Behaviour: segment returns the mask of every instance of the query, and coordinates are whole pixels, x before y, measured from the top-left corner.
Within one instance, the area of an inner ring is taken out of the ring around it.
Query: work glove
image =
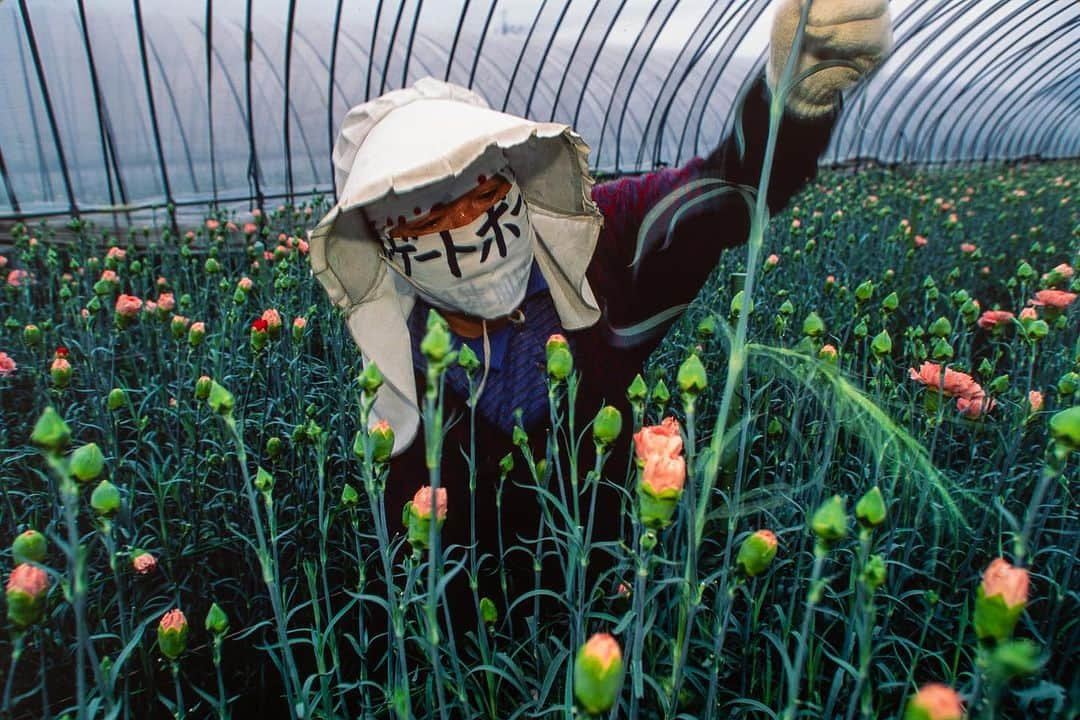
[[[811,67],[828,60],[845,60],[853,65],[836,66],[821,70],[809,76],[792,89],[787,100],[787,111],[805,119],[820,117],[832,111],[838,93],[851,87],[880,64],[890,52],[893,40],[888,0],[813,0],[792,79]],[[769,87],[775,92],[791,51],[805,0],[780,0],[776,4],[771,36],[767,76]]]

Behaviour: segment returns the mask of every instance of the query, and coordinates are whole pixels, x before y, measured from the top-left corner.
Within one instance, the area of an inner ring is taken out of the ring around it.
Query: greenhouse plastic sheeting
[[[709,150],[732,123],[734,99],[763,69],[771,14],[768,0],[253,0],[189,2],[94,0],[9,0],[0,6],[3,118],[0,128],[0,219],[153,207],[158,214],[167,203],[193,211],[210,203],[249,207],[334,191],[330,152],[338,124],[350,106],[428,75],[473,87],[497,108],[536,119],[570,122],[590,144],[594,171],[624,174],[679,163]],[[891,3],[896,40],[893,56],[869,82],[849,94],[824,163],[868,159],[891,163],[942,163],[1035,157],[1076,157],[1080,149],[1080,3],[1074,0],[896,0]]]

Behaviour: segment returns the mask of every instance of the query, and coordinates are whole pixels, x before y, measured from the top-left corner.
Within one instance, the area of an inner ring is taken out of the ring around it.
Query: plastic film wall
[[[428,75],[473,87],[497,108],[536,119],[571,123],[590,145],[594,171],[621,174],[681,163],[710,149],[731,125],[736,95],[763,71],[770,18],[769,0],[232,0],[9,0],[0,5],[0,220],[121,211],[127,217],[162,217],[168,204],[190,218],[210,204],[249,208],[334,192],[330,153],[338,123],[350,106]],[[892,4],[896,44],[892,57],[872,79],[849,94],[824,163],[868,159],[891,163],[948,163],[1024,158],[1059,158],[1080,156],[1080,3],[1073,0],[895,0]]]

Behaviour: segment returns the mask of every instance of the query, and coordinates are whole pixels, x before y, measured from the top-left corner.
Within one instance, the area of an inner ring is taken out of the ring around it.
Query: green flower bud
[[[208,400],[212,386],[212,380],[209,376],[203,375],[196,380],[194,394],[197,400],[203,401]]]
[[[121,499],[120,492],[117,487],[107,480],[104,480],[99,483],[91,494],[90,503],[92,508],[100,515],[106,517],[113,515],[121,508]]]
[[[274,484],[274,478],[270,473],[261,467],[260,466],[257,470],[256,476],[253,482],[255,488],[263,493],[267,493],[273,490]]]
[[[555,348],[548,353],[547,364],[547,372],[549,377],[556,382],[560,382],[566,379],[570,374],[573,368],[573,360],[569,350],[565,347],[560,346]]]
[[[433,308],[429,313],[426,332],[421,344],[421,351],[430,363],[438,364],[443,361],[452,349],[452,343],[450,333],[445,321]]]
[[[868,334],[868,326],[865,318],[861,318],[858,323],[853,329],[853,334],[856,339],[861,340],[865,338]]]
[[[247,299],[247,295],[241,288],[237,288],[233,295],[233,300],[234,304],[239,305],[243,305]]]
[[[464,369],[466,373],[470,373],[479,368],[480,364],[479,359],[469,345],[463,343],[459,352],[457,360],[458,364]]]
[[[683,394],[694,398],[707,388],[707,377],[705,368],[696,353],[691,353],[680,366],[677,372],[677,382]]]
[[[622,682],[623,666],[621,651],[617,642],[609,633],[596,633],[579,649],[574,668],[574,695],[586,712],[594,715],[607,711],[615,702]]]
[[[206,260],[204,264],[204,269],[207,274],[215,274],[221,271],[221,266],[219,262],[215,258],[211,257]]]
[[[802,331],[803,335],[811,337],[819,337],[824,333],[825,329],[824,323],[820,317],[816,312],[812,312],[803,320]]]
[[[593,430],[594,441],[600,446],[606,446],[610,444],[619,436],[622,426],[622,419],[621,414],[617,408],[609,405],[601,408],[594,419]]]
[[[790,300],[785,300],[780,306],[778,310],[779,315],[783,317],[789,317],[793,314],[795,309],[793,305]]]
[[[716,335],[716,321],[715,316],[710,313],[703,318],[699,323],[696,329],[696,334],[699,339],[704,340],[711,338]]]
[[[47,406],[36,422],[30,438],[32,443],[50,450],[57,451],[63,448],[70,442],[71,432],[67,424],[52,406]]]
[[[880,555],[874,554],[869,557],[861,575],[861,580],[866,587],[872,592],[882,586],[887,581],[887,570],[885,561]]]
[[[1030,264],[1025,261],[1020,263],[1016,272],[1016,277],[1022,281],[1026,282],[1036,278],[1037,274]]]
[[[834,495],[817,509],[813,515],[810,523],[813,531],[818,537],[827,542],[838,540],[846,536],[847,532],[847,519],[844,499],[839,495]]]
[[[1043,339],[1049,334],[1049,326],[1046,321],[1039,319],[1030,322],[1026,327],[1027,337],[1034,341],[1038,341]]]
[[[114,388],[107,394],[107,408],[111,411],[115,411],[122,407],[126,402],[126,392],[120,388]]]
[[[1056,413],[1049,421],[1050,432],[1057,445],[1068,452],[1080,450],[1080,406],[1075,406]]]
[[[193,348],[197,348],[203,342],[205,335],[205,325],[201,322],[194,322],[190,327],[188,333],[188,343]]]
[[[43,534],[33,529],[29,529],[18,535],[13,542],[11,547],[13,563],[18,564],[30,562],[37,563],[43,563],[47,553],[47,541]]]
[[[855,297],[860,303],[864,303],[870,300],[873,294],[874,288],[873,282],[868,280],[858,285],[855,291]]]
[[[650,552],[655,546],[658,539],[654,531],[649,530],[642,534],[640,541],[640,548],[645,552]]]
[[[778,418],[773,417],[770,421],[767,427],[767,434],[770,436],[774,436],[779,435],[782,431],[782,425]]]
[[[343,488],[341,498],[341,504],[345,507],[354,507],[358,505],[359,501],[359,495],[356,489],[350,484],[346,483]]]
[[[954,354],[953,348],[949,342],[942,338],[938,338],[933,341],[931,353],[934,360],[941,361],[948,360],[952,358]]]
[[[513,471],[514,465],[513,457],[511,453],[508,453],[502,457],[499,462],[500,474],[506,475]]]
[[[380,370],[374,362],[365,362],[364,368],[358,379],[362,391],[369,396],[373,396],[383,384],[383,377]]]
[[[1058,392],[1063,396],[1070,396],[1077,392],[1080,387],[1080,374],[1071,371],[1064,374],[1059,380],[1057,387]]]
[[[521,447],[528,444],[528,437],[524,429],[519,425],[515,425],[512,434],[512,441],[515,446]]]
[[[552,353],[559,348],[569,350],[569,344],[566,338],[561,334],[557,333],[550,336],[545,343],[545,359],[550,360]]]
[[[498,619],[498,614],[497,609],[493,601],[486,596],[481,598],[479,603],[481,616],[484,623],[488,625],[494,625]]]
[[[988,385],[988,389],[992,392],[1000,395],[1007,391],[1009,384],[1009,374],[1003,374],[993,379]]]
[[[882,302],[882,307],[883,311],[890,313],[897,310],[899,303],[899,295],[894,291],[884,298]]]
[[[272,459],[280,456],[283,450],[283,442],[280,437],[274,436],[268,438],[265,445],[266,454]]]
[[[76,449],[69,458],[69,468],[77,480],[85,482],[97,479],[104,469],[104,456],[96,443],[88,443]]]
[[[734,296],[730,304],[729,315],[733,317],[738,315],[742,312],[742,308],[745,300],[745,291],[739,290]],[[747,313],[750,314],[754,312],[754,305],[752,299],[747,302]]]
[[[765,571],[771,564],[777,553],[778,541],[774,533],[768,530],[758,530],[746,538],[739,549],[736,561],[748,577],[755,577]]]
[[[229,623],[227,615],[217,603],[213,602],[206,616],[204,625],[207,631],[216,636],[222,636],[228,631]]]
[[[875,527],[883,523],[887,515],[887,507],[879,487],[875,486],[861,497],[855,507],[856,516],[860,524],[865,527]]]
[[[648,393],[647,385],[639,372],[627,388],[626,395],[628,399],[631,403],[643,403]]]
[[[221,415],[227,415],[231,413],[235,404],[235,399],[231,392],[212,379],[208,398],[209,404],[213,411]]]
[[[23,340],[26,345],[33,347],[38,345],[42,339],[42,333],[39,327],[33,324],[27,324],[23,329]]]
[[[661,412],[670,400],[670,393],[663,380],[658,380],[654,386],[651,394],[651,398],[654,403],[658,405]]]
[[[871,348],[874,354],[879,358],[883,357],[890,354],[892,350],[892,343],[891,338],[885,329],[882,332],[875,336],[871,343]]]
[[[189,629],[187,621],[183,613],[178,609],[172,609],[164,615],[158,626],[158,642],[160,651],[170,660],[174,660],[184,653],[186,647],[186,641]]]
[[[949,337],[952,331],[951,324],[947,318],[943,317],[938,317],[929,327],[929,333],[934,336],[942,339]]]
[[[389,461],[391,457],[395,440],[395,433],[387,420],[379,420],[370,430],[370,434],[372,439],[373,459],[376,463],[385,463]]]

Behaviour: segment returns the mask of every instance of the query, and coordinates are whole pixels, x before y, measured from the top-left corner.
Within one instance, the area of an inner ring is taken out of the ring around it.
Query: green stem
[[[801,627],[795,660],[792,666],[793,673],[789,676],[787,705],[782,715],[782,720],[794,720],[796,716],[799,694],[808,643],[808,635],[812,625],[813,615],[822,593],[824,584],[821,579],[825,560],[827,555],[827,548],[823,542],[819,540],[815,542],[814,555],[814,560],[805,612]]]
[[[282,607],[272,555],[268,546],[257,501],[256,492],[246,464],[247,457],[246,449],[235,418],[230,414],[224,416],[224,420],[233,438],[244,482],[244,487],[256,532],[259,559],[264,583],[269,594],[284,667],[286,674],[286,692],[290,716],[294,720],[299,716],[306,716],[306,707],[296,700],[302,696],[302,687],[298,675],[287,633],[287,622]]]
[[[221,667],[221,650],[223,642],[223,638],[216,633],[213,642],[213,663],[215,667],[218,695],[218,708],[217,713],[219,720],[228,720],[229,716],[228,711],[228,704]]]
[[[14,640],[11,652],[11,663],[8,670],[8,677],[4,686],[2,710],[7,717],[11,712],[11,696],[18,663],[24,647],[24,639],[25,631],[15,631]]]
[[[183,695],[179,675],[179,664],[175,661],[170,662],[171,672],[173,679],[176,698],[176,710],[174,716],[177,720],[184,720],[185,716]]]
[[[429,527],[427,595],[425,605],[427,628],[426,638],[433,672],[440,718],[447,720],[447,709],[439,649],[440,639],[438,615],[438,593],[439,577],[442,564],[442,552],[439,532],[437,492],[440,486],[443,433],[442,381],[442,368],[431,363],[428,370],[428,386],[424,403],[424,424],[427,449],[427,462],[431,492],[431,505],[428,509],[430,520]]]
[[[1014,549],[1017,565],[1023,566],[1028,552],[1028,544],[1035,521],[1044,500],[1054,480],[1064,471],[1065,457],[1057,452],[1057,448],[1052,444],[1047,453],[1047,461],[1041,473],[1039,482],[1026,510],[1023,528],[1014,541]]]

